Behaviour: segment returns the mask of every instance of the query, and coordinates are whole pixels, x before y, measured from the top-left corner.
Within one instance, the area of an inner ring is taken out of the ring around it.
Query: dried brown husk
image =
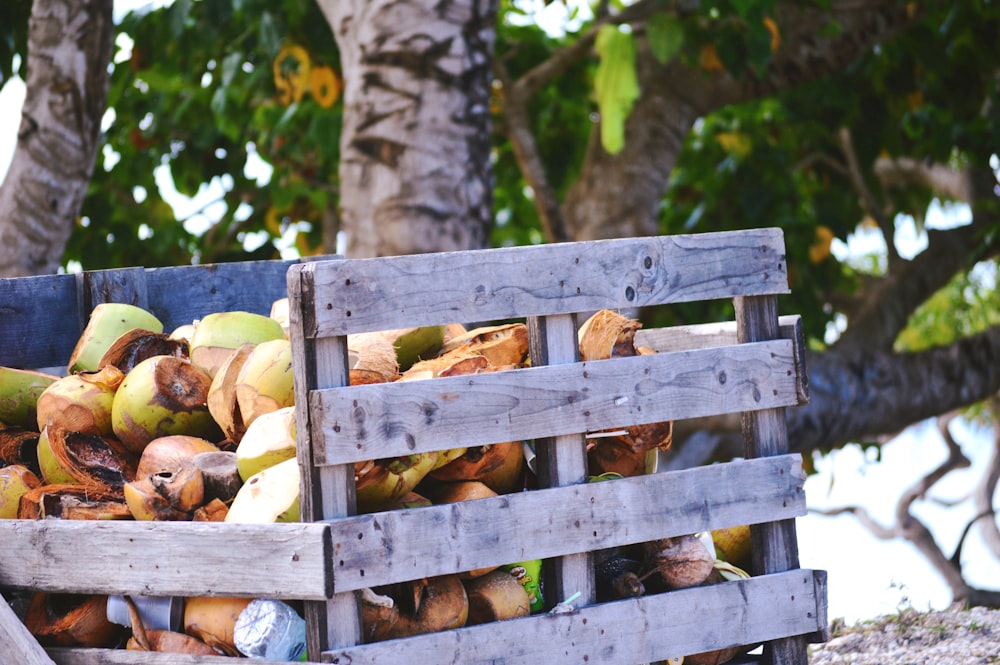
[[[136,478],[143,478],[163,472],[174,472],[188,460],[201,453],[219,452],[218,446],[207,439],[185,435],[169,435],[152,440],[145,448],[140,458],[136,472]]]
[[[241,368],[254,348],[254,344],[244,344],[233,351],[217,371],[210,386],[206,400],[209,411],[225,436],[230,440],[238,443],[244,435],[246,428],[236,395],[236,387]]]
[[[383,594],[380,600],[372,591],[363,595],[362,614],[365,637],[367,642],[374,642],[429,633],[464,626],[468,618],[469,602],[464,585],[457,575],[443,575],[379,588],[377,592]]]
[[[37,593],[32,596],[24,621],[29,631],[43,646],[109,648],[117,645],[128,632],[125,628],[109,621],[106,614],[107,595],[85,595]]]
[[[462,355],[474,354],[486,357],[492,366],[523,365],[528,351],[528,330],[523,322],[503,325],[480,327],[450,339],[443,345],[440,356],[456,353]]]
[[[581,361],[601,360],[616,357],[628,357],[638,355],[634,345],[634,334],[643,326],[639,321],[625,317],[610,310],[600,310],[591,316],[580,328],[578,333]]]
[[[598,475],[608,472],[618,473],[626,477],[641,475],[648,472],[647,458],[649,451],[656,449],[665,451],[669,449],[672,441],[672,420],[649,424],[637,425],[591,434],[588,439],[588,475]]]
[[[464,454],[445,465],[430,472],[429,477],[442,481],[467,481],[474,480],[481,481],[499,494],[507,493],[521,489],[518,485],[523,473],[525,461],[522,443],[518,441],[469,447]]]
[[[49,425],[94,435],[112,435],[112,405],[116,391],[125,376],[117,367],[108,366],[98,370],[80,372],[57,379],[39,396],[36,406],[37,425],[40,431]]]
[[[645,567],[651,571],[648,575],[657,573],[668,589],[682,589],[697,586],[706,582],[714,571],[714,557],[702,541],[694,535],[681,536],[656,540],[644,544],[645,556]]]
[[[169,334],[141,329],[133,329],[124,333],[114,341],[99,361],[99,367],[114,366],[125,375],[140,362],[152,356],[165,355],[189,359],[189,345],[187,340],[174,338]]]
[[[38,431],[26,429],[19,427],[0,427],[0,466],[13,465],[23,465],[40,477],[41,473],[38,462],[37,451],[39,435]]]
[[[388,382],[396,380],[399,375],[399,367],[395,349],[391,341],[379,332],[353,334],[348,336],[347,344],[349,356],[352,360],[350,372],[372,372],[382,377],[382,382]]]
[[[21,497],[18,512],[18,519],[41,519],[54,518],[76,520],[107,520],[132,519],[132,515],[125,504],[120,490],[116,492],[107,486],[70,484],[50,484],[30,490]]]
[[[451,376],[475,374],[487,370],[490,364],[487,357],[476,354],[469,354],[456,352],[421,361],[415,363],[402,375],[401,380],[407,381]]]
[[[70,431],[60,428],[46,427],[46,433],[50,448],[59,465],[78,482],[84,485],[105,485],[120,493],[124,484],[135,479],[138,461],[137,456],[126,449],[117,439]]]

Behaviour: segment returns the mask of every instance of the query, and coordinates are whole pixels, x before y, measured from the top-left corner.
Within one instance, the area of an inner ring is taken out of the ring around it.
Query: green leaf
[[[617,27],[606,25],[599,30],[594,47],[601,59],[595,77],[595,91],[601,118],[601,139],[603,148],[610,154],[617,154],[623,148],[624,140],[625,122],[639,93],[635,64],[636,49],[634,40],[631,34],[620,31]]]
[[[656,12],[648,19],[646,25],[646,32],[652,53],[661,64],[665,64],[682,49],[684,42],[684,31],[681,22],[676,16],[663,12]]]

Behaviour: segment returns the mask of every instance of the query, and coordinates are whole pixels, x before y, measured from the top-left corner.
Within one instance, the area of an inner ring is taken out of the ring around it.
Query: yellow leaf
[[[721,147],[728,152],[733,153],[740,157],[744,156],[750,152],[752,142],[746,135],[738,132],[721,132],[714,137]]]
[[[768,16],[763,19],[763,24],[771,35],[770,48],[771,52],[773,53],[777,51],[781,44],[780,30],[774,20]]]
[[[922,91],[916,90],[906,96],[908,106],[911,111],[923,106],[925,100]]]
[[[825,226],[821,225],[815,229],[814,243],[810,246],[808,251],[810,260],[813,264],[817,264],[826,259],[831,253],[831,247],[834,236],[832,230]]]
[[[330,108],[336,102],[340,95],[343,87],[342,81],[331,67],[323,65],[310,68],[309,83],[310,93],[319,105],[324,108]]]
[[[724,72],[725,68],[718,56],[718,53],[714,45],[715,44],[707,43],[701,47],[700,54],[700,64],[701,68],[709,72],[718,73]]]
[[[295,45],[285,45],[279,52],[272,65],[275,86],[279,93],[279,98],[282,104],[286,106],[300,101],[309,85],[310,63],[309,53],[302,47]]]
[[[264,225],[266,230],[274,237],[279,237],[282,235],[281,224],[281,220],[282,216],[273,205],[266,210],[264,218]]]

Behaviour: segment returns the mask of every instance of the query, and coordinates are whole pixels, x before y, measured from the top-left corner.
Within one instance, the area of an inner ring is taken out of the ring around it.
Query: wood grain
[[[361,665],[397,662],[402,652],[409,663],[533,665],[540,663],[598,663],[602,665],[631,665],[815,631],[817,627],[817,600],[812,570],[797,571],[589,606],[572,613],[533,616],[409,638],[405,647],[391,641],[339,650],[324,654],[331,662]]]
[[[787,340],[559,365],[457,377],[356,386],[312,392],[309,407],[314,416],[314,464],[328,464],[397,456],[445,448],[586,432],[629,425],[796,404],[798,399],[792,343]]]
[[[315,308],[307,313],[306,335],[319,337],[411,326],[462,323],[634,307],[686,301],[725,298],[749,294],[788,293],[783,237],[780,228],[744,231],[609,240],[353,260],[312,262],[295,269],[313,272],[316,289]]]
[[[39,520],[0,520],[0,585],[53,592],[172,596],[192,595],[324,599],[332,594],[332,581],[325,567],[331,550],[330,529],[324,524],[232,524],[224,523]]]
[[[734,462],[681,471],[503,495],[499,497],[422,508],[362,515],[329,522],[334,542],[333,575],[336,592],[538,558],[548,558],[713,529],[805,515],[806,508],[800,456],[790,455],[761,460]]]
[[[240,310],[267,315],[274,301],[286,296],[285,273],[296,261],[249,261],[220,264],[155,268],[129,268],[60,275],[0,279],[0,365],[30,369],[65,366],[93,307],[100,302],[126,302],[148,308],[164,325],[167,332],[213,312]]]
[[[0,595],[0,635],[3,639],[0,643],[0,662],[21,665],[52,665],[53,661],[34,638],[2,595]]]

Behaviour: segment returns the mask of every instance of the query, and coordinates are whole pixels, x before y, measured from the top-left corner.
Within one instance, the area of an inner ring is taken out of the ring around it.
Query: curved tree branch
[[[835,346],[840,351],[858,351],[865,348],[890,348],[912,313],[931,295],[948,283],[956,273],[973,266],[977,261],[996,255],[1000,250],[1000,239],[994,231],[1000,223],[997,216],[996,198],[993,194],[994,179],[992,173],[984,163],[970,167],[973,198],[972,203],[973,220],[970,225],[945,231],[928,230],[928,247],[910,261],[900,262],[890,274],[872,284],[861,306],[851,318],[847,329]]]
[[[9,170],[0,190],[0,278],[52,273],[57,271],[66,242],[79,215],[100,144],[100,123],[106,107],[113,33],[112,0],[36,0],[32,6],[29,28],[26,92],[16,149]]]

